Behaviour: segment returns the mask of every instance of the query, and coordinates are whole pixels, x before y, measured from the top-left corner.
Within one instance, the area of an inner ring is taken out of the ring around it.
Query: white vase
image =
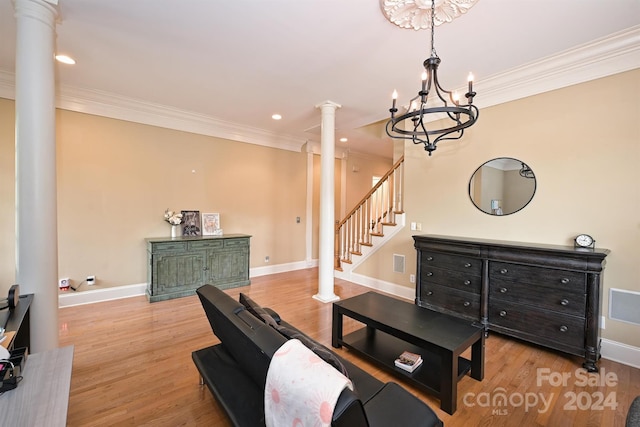
[[[174,238],[179,237],[180,235],[180,225],[172,225],[171,230],[171,237]]]

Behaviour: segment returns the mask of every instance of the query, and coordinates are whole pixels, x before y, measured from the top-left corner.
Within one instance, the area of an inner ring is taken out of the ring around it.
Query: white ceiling
[[[429,32],[401,29],[384,19],[378,0],[59,0],[60,21],[57,27],[56,51],[76,58],[76,66],[56,64],[59,91],[66,91],[68,99],[90,96],[159,111],[167,108],[172,114],[197,119],[211,127],[250,128],[257,134],[288,142],[319,141],[320,111],[314,106],[328,99],[343,106],[336,112],[336,137],[349,136],[350,142],[337,148],[392,154],[390,142],[357,129],[388,117],[391,91],[398,89],[400,103],[417,94],[423,61],[429,56]],[[467,13],[452,22],[435,28],[435,46],[442,61],[439,77],[446,89],[463,88],[469,70],[476,76],[477,105],[483,106],[483,82],[527,64],[640,24],[640,0],[481,0]],[[0,80],[9,81],[15,68],[15,23],[12,0],[0,0]],[[279,122],[270,118],[274,112],[284,116]]]

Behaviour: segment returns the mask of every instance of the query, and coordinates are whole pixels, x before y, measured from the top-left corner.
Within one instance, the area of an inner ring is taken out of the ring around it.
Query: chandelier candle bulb
[[[395,109],[396,105],[396,101],[397,101],[398,94],[396,90],[394,90],[392,94],[392,109]]]

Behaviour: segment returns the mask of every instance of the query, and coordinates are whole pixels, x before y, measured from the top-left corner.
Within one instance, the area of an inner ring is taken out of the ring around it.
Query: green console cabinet
[[[250,285],[249,274],[250,235],[231,234],[222,236],[208,236],[165,238],[146,238],[148,259],[147,290],[148,301],[153,302],[186,296],[194,294],[197,288],[205,284],[210,284],[222,289]]]

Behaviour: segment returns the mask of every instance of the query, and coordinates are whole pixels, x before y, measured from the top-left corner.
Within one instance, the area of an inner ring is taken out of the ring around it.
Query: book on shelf
[[[412,372],[416,369],[421,365],[423,360],[419,354],[413,353],[405,351],[394,361],[395,366],[408,372]]]

